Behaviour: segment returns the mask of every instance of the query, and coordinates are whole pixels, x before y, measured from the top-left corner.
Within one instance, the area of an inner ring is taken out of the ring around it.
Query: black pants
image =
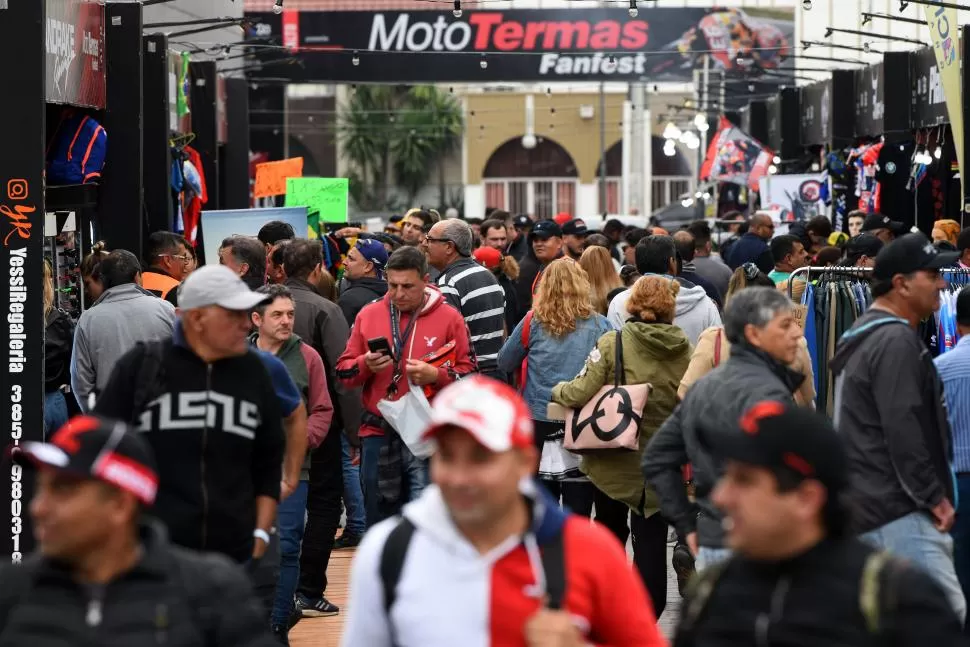
[[[561,501],[561,505],[575,514],[589,518],[591,516],[596,488],[589,482],[568,481],[564,482],[541,480],[542,483],[557,502]]]
[[[332,428],[322,444],[312,452],[307,501],[307,519],[300,559],[300,577],[297,591],[308,597],[315,598],[324,595],[328,582],[326,573],[341,515],[341,502],[343,487],[340,429]]]
[[[665,607],[667,595],[667,524],[658,512],[647,518],[632,513],[627,505],[610,498],[596,489],[595,501],[596,511],[595,520],[604,525],[625,545],[628,538],[632,532],[634,563],[649,594],[657,617],[661,615]]]

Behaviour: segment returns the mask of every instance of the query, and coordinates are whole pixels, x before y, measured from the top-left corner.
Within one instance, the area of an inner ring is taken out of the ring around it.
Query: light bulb
[[[636,0],[630,0],[630,6],[628,11],[630,18],[638,18],[639,12],[637,6]]]
[[[273,12],[278,15],[282,13],[283,11],[283,0],[276,0],[276,1],[273,7]]]
[[[481,69],[483,70],[487,69],[488,65],[488,61],[487,60],[486,55],[482,54],[481,56],[480,65]]]
[[[455,18],[461,18],[463,13],[461,7],[461,0],[454,0],[454,9],[452,13]]]
[[[359,52],[355,50],[353,54],[352,61],[352,65],[356,67],[360,65],[360,59]]]
[[[803,9],[807,11],[812,9],[813,5],[813,4],[812,0],[803,0],[802,5]]]

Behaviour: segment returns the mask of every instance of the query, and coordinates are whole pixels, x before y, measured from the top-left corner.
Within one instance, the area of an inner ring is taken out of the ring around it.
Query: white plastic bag
[[[420,458],[428,458],[432,452],[430,443],[423,441],[422,437],[431,420],[431,407],[422,389],[409,383],[409,392],[397,400],[382,399],[377,403],[377,407],[386,422],[396,430],[411,453]]]

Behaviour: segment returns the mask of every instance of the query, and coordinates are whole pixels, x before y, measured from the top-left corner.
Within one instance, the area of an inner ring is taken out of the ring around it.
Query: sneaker
[[[685,597],[688,583],[695,572],[695,559],[687,545],[683,543],[677,543],[673,549],[672,562],[673,567],[677,576],[678,583],[678,587],[681,597]]]
[[[288,630],[285,626],[275,625],[272,628],[272,632],[273,636],[279,644],[289,647],[288,634]]]
[[[334,547],[335,550],[348,549],[357,547],[361,543],[362,535],[345,533],[335,540]]]
[[[329,617],[339,614],[339,608],[330,602],[325,597],[315,598],[310,598],[298,593],[295,600],[296,610],[300,612],[301,616],[305,618],[312,617]]]

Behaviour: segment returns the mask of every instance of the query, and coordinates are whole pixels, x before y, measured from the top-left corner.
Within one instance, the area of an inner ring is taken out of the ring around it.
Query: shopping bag
[[[431,409],[430,404],[422,389],[408,382],[409,391],[400,398],[394,400],[382,399],[377,403],[377,407],[385,421],[395,429],[412,454],[420,458],[427,458],[432,454],[431,444],[421,439],[430,422],[431,418]]]

